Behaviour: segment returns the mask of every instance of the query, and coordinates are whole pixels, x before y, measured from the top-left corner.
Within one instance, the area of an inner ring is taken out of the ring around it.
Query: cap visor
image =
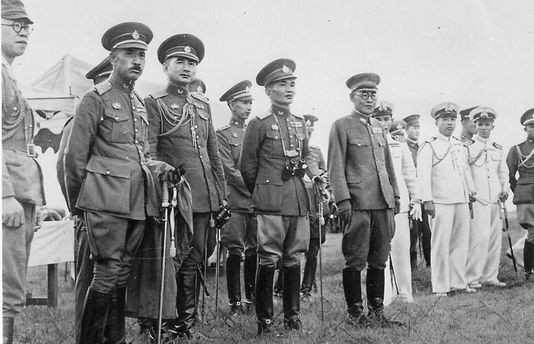
[[[147,44],[140,42],[126,42],[124,43],[120,43],[113,48],[116,49],[136,49],[147,50],[148,46]]]

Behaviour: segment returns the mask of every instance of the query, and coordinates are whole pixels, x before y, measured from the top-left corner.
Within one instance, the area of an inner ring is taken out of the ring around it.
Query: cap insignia
[[[201,93],[203,90],[201,85],[200,84],[197,88],[197,92]]]
[[[448,103],[445,108],[445,111],[449,112],[453,112],[454,110],[454,108],[452,104],[450,103]]]
[[[250,93],[250,88],[247,86],[245,89],[246,94],[247,93]]]
[[[284,73],[289,74],[291,73],[291,69],[285,65],[283,65],[282,70]]]
[[[191,47],[187,46],[184,47],[184,52],[189,53],[191,53]]]
[[[138,40],[140,38],[140,34],[136,31],[138,30],[134,30],[131,35],[133,39]]]

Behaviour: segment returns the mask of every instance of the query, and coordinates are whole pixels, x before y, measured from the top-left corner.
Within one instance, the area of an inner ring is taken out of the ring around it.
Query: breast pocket
[[[283,155],[283,149],[282,147],[280,135],[278,131],[268,131],[265,138],[264,143],[264,148],[265,152],[271,155]]]
[[[101,132],[105,139],[109,142],[124,143],[128,143],[133,141],[133,128],[130,121],[130,116],[128,113],[116,112],[118,113],[109,112],[105,114],[101,127],[102,128]]]
[[[234,142],[230,141],[229,143],[233,160],[237,162],[239,160],[241,149],[241,143],[237,142]]]

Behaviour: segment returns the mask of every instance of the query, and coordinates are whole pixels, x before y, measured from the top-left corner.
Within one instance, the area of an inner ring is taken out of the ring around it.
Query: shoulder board
[[[196,99],[201,101],[207,104],[209,104],[209,99],[203,94],[199,92],[190,92],[191,96]]]
[[[106,80],[94,86],[95,91],[100,95],[102,95],[112,89],[113,86],[112,85],[109,81]]]
[[[493,142],[493,146],[498,149],[501,150],[504,148],[499,144],[495,142]]]
[[[309,145],[309,148],[317,150],[320,150],[320,146],[314,145]]]
[[[167,91],[166,90],[163,90],[156,92],[150,95],[152,98],[157,99],[168,95]]]
[[[217,131],[221,131],[229,129],[231,126],[232,125],[228,124],[218,129]]]
[[[272,112],[270,111],[265,111],[267,112],[257,115],[256,117],[261,120],[265,119],[271,115],[272,115]]]
[[[304,118],[302,115],[298,114],[293,114],[291,115],[295,117],[303,120]]]

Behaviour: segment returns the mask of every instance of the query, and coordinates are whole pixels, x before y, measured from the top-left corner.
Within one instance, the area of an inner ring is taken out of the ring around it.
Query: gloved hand
[[[395,204],[394,213],[395,215],[399,213],[400,211],[401,205],[400,198],[397,198],[397,196],[394,200]]]
[[[416,202],[411,205],[411,208],[409,214],[412,219],[422,221],[422,210],[420,202]]]
[[[435,215],[435,206],[433,202],[434,201],[425,201],[424,204],[425,210],[428,214],[430,216],[433,218]]]
[[[508,198],[508,193],[503,191],[499,193],[498,197],[501,202],[505,202]]]
[[[351,199],[347,199],[337,203],[337,207],[339,222],[342,231],[344,232],[346,227],[350,224],[350,222],[352,214],[352,206],[350,200]]]

